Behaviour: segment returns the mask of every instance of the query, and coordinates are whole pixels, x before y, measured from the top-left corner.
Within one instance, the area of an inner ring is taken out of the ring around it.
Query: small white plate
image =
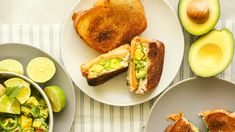
[[[0,44],[0,60],[7,59],[13,59],[17,60],[22,63],[23,67],[24,67],[24,71],[26,71],[27,64],[34,58],[39,56],[44,57],[50,58],[54,63],[56,68],[56,73],[51,80],[47,82],[42,84],[37,84],[40,85],[43,89],[45,86],[56,85],[62,88],[65,93],[67,101],[65,107],[62,111],[57,113],[53,113],[54,122],[53,131],[56,132],[68,132],[70,129],[72,125],[75,114],[76,102],[75,96],[75,92],[73,87],[72,82],[69,77],[69,76],[62,66],[54,59],[49,55],[43,51],[37,48],[33,47],[29,45],[14,43],[9,43],[5,44]],[[23,74],[26,75],[26,72]]]
[[[112,79],[101,85],[94,87],[88,85],[85,78],[81,74],[80,69],[80,65],[85,62],[98,56],[99,54],[92,49],[87,46],[84,42],[76,33],[73,26],[72,17],[73,13],[82,10],[91,8],[95,1],[96,0],[80,0],[74,7],[69,14],[65,22],[62,33],[62,47],[61,49],[63,61],[66,68],[75,84],[84,92],[91,97],[101,102],[112,105],[121,106],[127,106],[142,103],[151,99],[155,97],[165,90],[174,78],[180,66],[183,57],[184,49],[184,38],[182,30],[176,14],[166,1],[162,0],[141,0],[144,6],[148,24],[145,32],[141,36],[146,38],[153,39],[157,39],[165,43],[165,53],[164,66],[162,76],[159,84],[156,89],[147,94],[143,95],[138,95],[129,92],[129,88],[126,84],[126,73],[120,75]]]
[[[199,116],[199,113],[205,111],[209,110],[222,109],[229,111],[235,111],[235,107],[234,103],[235,97],[234,95],[235,91],[235,84],[231,82],[217,78],[191,78],[193,79],[188,79],[178,83],[173,86],[169,88],[157,99],[152,108],[148,117],[146,128],[146,132],[164,132],[168,125],[174,122],[167,122],[166,117],[171,114],[176,114],[184,111],[185,118],[187,119],[196,126],[199,127],[200,131],[205,132],[206,128],[203,121]]]

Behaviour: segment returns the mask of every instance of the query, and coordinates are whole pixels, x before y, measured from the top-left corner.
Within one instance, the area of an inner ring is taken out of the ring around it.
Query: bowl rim
[[[49,132],[53,132],[54,119],[53,118],[53,113],[51,104],[47,96],[40,86],[29,78],[23,75],[21,75],[17,73],[10,72],[6,72],[0,71],[0,78],[4,77],[8,77],[7,76],[11,78],[13,77],[17,77],[22,79],[28,82],[39,91],[46,103],[48,108],[49,116]]]

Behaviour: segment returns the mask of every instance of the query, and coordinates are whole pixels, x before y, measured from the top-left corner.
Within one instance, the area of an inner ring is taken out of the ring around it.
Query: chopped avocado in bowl
[[[19,131],[32,131],[53,132],[53,114],[51,105],[49,100],[47,96],[39,86],[34,82],[28,78],[24,76],[15,73],[5,72],[0,72],[0,79],[5,81],[1,81],[1,84],[5,89],[2,96],[0,96],[0,130],[3,131],[14,131],[12,132]],[[24,90],[29,89],[31,90]]]
[[[209,77],[214,76],[225,70],[231,62],[233,57],[234,49],[234,40],[233,33],[227,29],[225,28],[221,30],[213,30],[207,34],[201,37],[194,42],[189,50],[188,59],[190,68],[191,68],[194,73],[198,76],[205,77]]]

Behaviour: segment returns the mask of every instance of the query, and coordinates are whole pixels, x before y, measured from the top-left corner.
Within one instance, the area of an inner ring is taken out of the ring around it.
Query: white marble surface
[[[62,24],[66,16],[66,15],[72,7],[78,0],[0,0],[0,24]],[[221,6],[221,19],[235,19],[235,13],[233,10],[235,7],[235,0],[220,0]],[[177,8],[178,0],[166,0],[174,7],[175,11]]]

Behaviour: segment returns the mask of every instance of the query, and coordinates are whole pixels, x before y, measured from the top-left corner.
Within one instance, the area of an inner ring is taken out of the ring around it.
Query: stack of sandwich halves
[[[157,87],[161,76],[163,67],[164,59],[165,48],[163,43],[159,41],[148,40],[140,37],[134,37],[131,42],[131,47],[129,44],[123,45],[117,48],[99,56],[96,58],[88,62],[81,65],[81,70],[82,74],[87,80],[88,84],[92,86],[96,86],[105,82],[119,74],[128,70],[128,75],[127,80],[130,87],[130,91],[134,92],[138,94],[143,94]]]

